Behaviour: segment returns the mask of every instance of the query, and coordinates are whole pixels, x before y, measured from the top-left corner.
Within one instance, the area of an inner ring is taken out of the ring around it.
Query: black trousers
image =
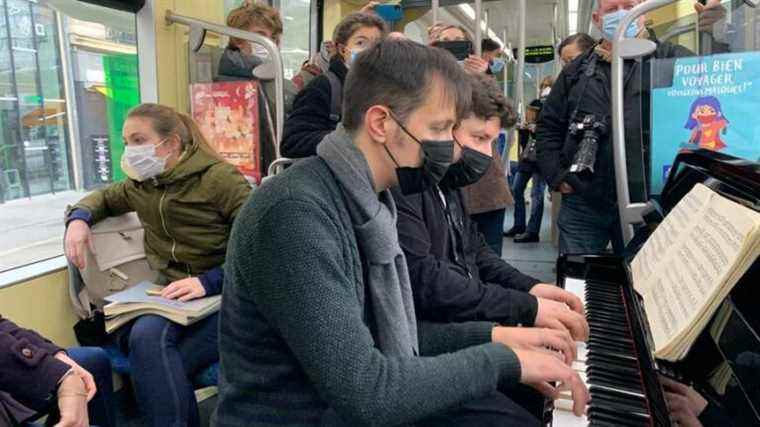
[[[544,397],[531,388],[524,386],[519,386],[505,391],[507,393],[497,392],[487,397],[469,402],[455,409],[442,414],[431,417],[415,424],[421,427],[457,426],[500,427],[506,426],[515,427],[538,427],[542,425],[542,421]]]

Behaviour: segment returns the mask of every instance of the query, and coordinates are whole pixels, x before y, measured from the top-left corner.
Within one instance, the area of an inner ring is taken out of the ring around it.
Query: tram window
[[[279,0],[279,9],[282,16],[284,30],[281,49],[285,78],[289,79],[299,72],[304,61],[308,60],[309,52],[310,22],[310,0]]]
[[[80,2],[63,2],[60,10],[55,10],[42,3],[19,0],[0,0],[0,222],[4,237],[0,250],[0,272],[62,255],[63,215],[65,207],[81,198],[86,191],[123,178],[119,165],[121,153],[121,126],[127,110],[139,102],[135,15]]]

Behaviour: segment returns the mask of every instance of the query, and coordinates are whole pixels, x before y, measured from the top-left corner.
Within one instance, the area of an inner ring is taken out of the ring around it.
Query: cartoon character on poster
[[[690,144],[694,144],[701,148],[717,151],[723,150],[727,145],[720,136],[726,133],[729,121],[723,114],[720,102],[715,96],[704,96],[696,99],[692,104],[687,122],[684,127],[692,131],[688,141]]]

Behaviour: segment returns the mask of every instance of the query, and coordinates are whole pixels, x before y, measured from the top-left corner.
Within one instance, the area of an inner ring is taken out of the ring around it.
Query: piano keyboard
[[[589,283],[567,277],[565,281],[565,289],[579,297],[584,303],[590,328],[590,338],[588,343],[578,343],[578,357],[573,366],[589,389],[591,400],[587,409],[587,416],[582,418],[576,417],[572,414],[572,401],[569,392],[563,392],[555,404],[552,426],[565,427],[588,426],[654,426],[649,414],[645,389],[642,382],[632,336],[625,312],[623,298],[620,288],[603,284]]]

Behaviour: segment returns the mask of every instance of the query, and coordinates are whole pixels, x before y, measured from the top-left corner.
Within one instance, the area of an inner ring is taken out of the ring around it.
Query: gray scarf
[[[317,155],[323,159],[338,180],[352,220],[355,236],[368,269],[365,275],[368,281],[367,286],[376,328],[375,338],[379,349],[385,354],[391,356],[410,356],[418,354],[418,338],[412,292],[405,258],[400,246],[396,226],[397,214],[395,204],[389,191],[384,191],[379,195],[375,192],[369,166],[363,154],[355,145],[343,127],[339,125],[335,131],[325,137],[317,148]]]

